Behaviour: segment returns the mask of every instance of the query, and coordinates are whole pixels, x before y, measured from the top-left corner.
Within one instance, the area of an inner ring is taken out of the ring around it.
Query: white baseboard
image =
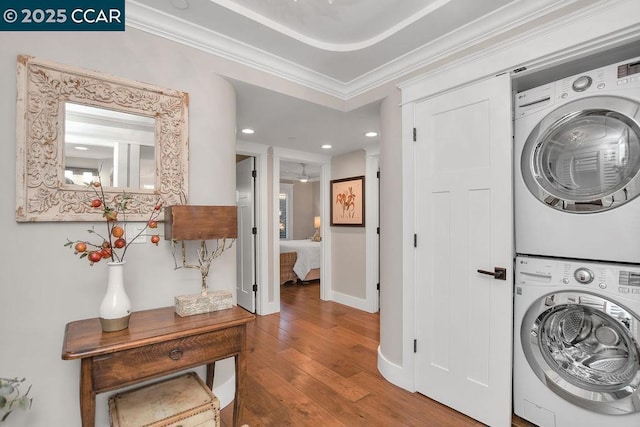
[[[382,354],[380,347],[378,347],[378,362],[377,366],[380,373],[386,380],[395,385],[411,392],[415,392],[415,386],[414,373],[409,371],[405,368],[390,361]]]
[[[330,296],[330,300],[350,307],[358,309],[363,311],[370,312],[370,308],[369,305],[365,299],[354,297],[353,296],[334,291],[331,291]]]

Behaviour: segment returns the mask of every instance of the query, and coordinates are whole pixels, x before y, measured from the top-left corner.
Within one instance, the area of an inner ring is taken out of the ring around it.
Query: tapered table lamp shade
[[[321,223],[321,217],[319,216],[315,216],[314,219],[314,224],[315,232],[313,238],[312,236],[312,241],[317,242],[321,241],[320,229]]]

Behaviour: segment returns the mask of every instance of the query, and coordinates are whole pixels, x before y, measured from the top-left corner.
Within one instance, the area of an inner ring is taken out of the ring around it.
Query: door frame
[[[255,208],[256,215],[255,222],[255,226],[258,231],[255,242],[256,248],[256,257],[255,262],[256,274],[258,289],[256,293],[256,314],[262,315],[271,313],[268,299],[269,294],[268,289],[269,280],[268,271],[268,252],[269,248],[268,243],[267,223],[266,219],[268,216],[267,190],[268,178],[268,147],[260,144],[238,141],[236,147],[236,153],[251,156],[255,158],[255,166],[257,171],[256,184],[254,196]]]
[[[280,182],[280,161],[286,161],[321,165],[320,186],[320,212],[322,218],[329,218],[330,204],[328,204],[331,172],[331,157],[278,147],[271,147],[272,185],[273,191],[271,195],[273,210],[271,216],[272,235],[274,236],[271,249],[273,254],[273,274],[272,278],[273,288],[273,298],[270,302],[273,312],[280,312],[280,266],[278,261],[280,252],[279,239],[275,238],[279,233],[278,197]],[[320,299],[324,301],[331,300],[331,238],[330,227],[325,219],[321,224],[320,232],[322,237],[322,243],[320,277]]]

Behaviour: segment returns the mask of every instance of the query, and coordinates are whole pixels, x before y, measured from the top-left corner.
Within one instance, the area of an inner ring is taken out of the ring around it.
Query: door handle
[[[494,267],[494,271],[493,272],[485,270],[478,269],[477,272],[479,273],[493,276],[495,279],[500,280],[506,280],[506,268],[498,267]]]

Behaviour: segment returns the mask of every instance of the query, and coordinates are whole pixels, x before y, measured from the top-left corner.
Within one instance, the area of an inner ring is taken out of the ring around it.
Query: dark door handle
[[[506,280],[506,268],[498,267],[494,267],[494,271],[493,272],[479,269],[476,271],[479,273],[493,276],[495,279],[500,280]]]

